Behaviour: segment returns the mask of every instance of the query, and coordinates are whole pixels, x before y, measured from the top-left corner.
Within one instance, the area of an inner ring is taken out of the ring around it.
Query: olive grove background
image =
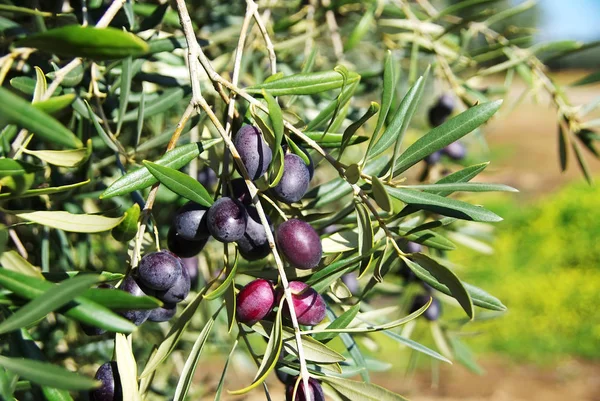
[[[595,305],[600,301],[598,188],[592,183],[600,170],[597,149],[600,99],[598,61],[597,1],[520,1],[469,0],[360,1],[106,1],[1,0],[0,5],[0,246],[0,398],[24,400],[86,400],[98,365],[110,360],[131,368],[127,391],[143,399],[283,399],[283,385],[276,379],[275,341],[267,343],[269,325],[250,328],[233,323],[233,294],[254,277],[279,278],[274,257],[251,263],[238,256],[234,248],[211,239],[196,260],[200,279],[171,322],[134,327],[113,314],[133,300],[85,293],[102,280],[117,284],[143,254],[167,245],[167,235],[175,211],[190,199],[184,188],[167,183],[181,178],[177,170],[200,181],[211,199],[220,197],[223,179],[239,176],[221,134],[232,135],[244,122],[259,125],[271,147],[281,149],[280,140],[307,148],[317,168],[305,199],[291,206],[272,200],[267,190],[282,170],[277,161],[257,184],[266,213],[278,225],[283,215],[308,220],[321,236],[326,256],[318,268],[306,275],[286,266],[286,274],[316,286],[330,305],[328,321],[315,329],[312,359],[288,358],[282,370],[294,376],[306,368],[325,385],[327,399],[373,399],[456,400],[598,399],[600,333]],[[428,293],[442,301],[442,315],[435,322],[409,314],[414,295]],[[466,158],[429,164],[420,160],[458,139],[467,148]],[[427,114],[444,93],[455,100],[450,120],[435,129]],[[175,147],[168,171],[127,181],[132,171],[157,161]],[[85,336],[81,322],[132,335]],[[360,275],[358,291],[340,279],[341,272]],[[425,248],[415,256],[403,247],[406,240],[421,242]],[[258,374],[263,361],[272,363],[264,386]],[[75,311],[84,297],[102,307]],[[156,308],[158,300],[145,297],[135,307]],[[201,49],[200,62],[191,61],[199,52],[187,42],[195,37]],[[408,281],[401,271],[405,263],[417,276]],[[189,11],[190,21],[180,21],[182,4]],[[68,294],[55,289],[54,281],[68,287]],[[28,307],[38,297],[45,306]],[[114,29],[93,32],[93,25]],[[246,396],[228,393],[245,388]],[[217,174],[207,181],[207,167]],[[319,332],[327,327],[343,333]]]

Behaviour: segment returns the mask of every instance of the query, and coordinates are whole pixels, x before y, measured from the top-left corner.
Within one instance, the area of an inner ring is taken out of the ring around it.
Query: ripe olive
[[[215,202],[210,208],[207,214],[207,225],[210,232],[216,239],[222,242],[233,242],[242,238],[246,230],[248,216],[245,208],[238,200],[227,197],[222,197]]]
[[[114,361],[104,363],[104,364],[99,367],[95,375],[95,379],[101,382],[101,386],[90,391],[89,395],[90,401],[123,401],[121,380],[118,371],[117,363]]]
[[[270,313],[273,308],[275,300],[275,295],[272,283],[264,279],[256,279],[243,287],[237,296],[236,309],[236,317],[239,322],[251,325],[264,318]]]
[[[281,224],[277,229],[275,238],[277,246],[280,251],[289,262],[293,266],[300,269],[310,269],[316,267],[320,262],[322,255],[322,246],[319,236],[309,223],[296,219],[291,219]]]
[[[298,202],[304,196],[308,189],[310,181],[310,173],[309,169],[300,156],[292,153],[285,154],[284,161],[283,174],[280,181],[273,189],[274,196],[283,202],[288,203]]]
[[[138,276],[141,283],[153,290],[165,291],[172,287],[179,276],[181,276],[183,267],[180,258],[168,251],[159,251],[144,255],[141,260],[138,267]]]
[[[258,128],[251,125],[245,125],[239,129],[234,138],[234,144],[251,179],[255,180],[261,177],[266,171],[272,160],[272,152],[264,140]]]

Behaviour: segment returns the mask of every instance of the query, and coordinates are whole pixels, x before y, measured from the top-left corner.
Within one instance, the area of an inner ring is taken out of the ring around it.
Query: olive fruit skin
[[[411,241],[406,241],[405,243],[401,245],[401,247],[404,252],[411,253],[415,253],[422,252],[422,245],[418,243]]]
[[[433,302],[430,305],[421,316],[430,321],[434,321],[438,320],[441,314],[442,310],[441,304],[439,300],[435,297],[431,297]],[[410,314],[416,311],[425,305],[429,302],[430,295],[420,294],[415,297],[412,304],[410,310]]]
[[[209,237],[196,241],[189,241],[183,238],[179,235],[174,227],[170,227],[167,237],[167,244],[170,251],[176,255],[181,258],[190,258],[195,256],[202,251],[208,241]]]
[[[269,255],[271,251],[265,230],[260,220],[258,213],[254,207],[247,207],[246,209],[248,216],[246,229],[244,235],[236,242],[241,255],[247,260],[252,261],[262,259]]]
[[[444,123],[447,119],[452,113],[455,106],[454,98],[450,95],[444,93],[438,100],[436,104],[429,109],[428,116],[429,122],[432,127],[436,127]]]
[[[461,160],[465,158],[467,152],[465,146],[460,142],[456,141],[448,145],[444,148],[442,150],[443,153],[453,160],[457,161]]]
[[[300,156],[292,153],[287,153],[284,158],[283,174],[280,181],[272,190],[276,198],[285,203],[291,203],[300,201],[307,191],[310,183],[310,173],[309,169]]]
[[[238,200],[227,197],[222,197],[215,202],[210,208],[207,215],[207,222],[208,228],[213,237],[222,242],[233,242],[238,240],[243,237],[246,229],[248,216],[245,208]]]
[[[129,276],[124,279],[119,288],[120,289],[129,293],[135,296],[155,296],[154,292],[151,289],[143,288],[133,277]],[[145,321],[146,321],[150,313],[150,310],[126,310],[120,312],[120,315],[133,323],[137,326],[141,325]]]
[[[245,125],[239,129],[234,138],[234,145],[237,150],[244,165],[251,179],[255,180],[261,177],[266,171],[272,160],[272,152],[264,140],[258,128],[251,125]]]
[[[141,283],[147,287],[154,290],[163,291],[168,290],[182,274],[183,267],[180,259],[175,255],[168,251],[159,251],[144,255],[141,260],[138,267],[138,276]]]
[[[188,202],[179,209],[174,216],[172,224],[179,236],[184,239],[190,241],[197,241],[208,238],[210,234],[207,227],[206,218],[206,214],[209,208],[193,202]]]
[[[217,182],[218,182],[218,178],[214,170],[207,165],[206,165],[198,172],[197,179],[205,188],[210,189],[216,186]]]
[[[293,266],[300,269],[312,269],[318,265],[322,256],[322,247],[320,237],[310,224],[297,219],[290,219],[278,226],[275,237],[277,246],[288,262]]]
[[[117,364],[114,360],[110,362],[107,362],[100,366],[97,371],[94,378],[102,383],[99,387],[90,391],[89,394],[90,401],[123,401],[122,387],[118,371]]]
[[[298,379],[296,376],[295,380],[290,380],[286,387],[286,401],[305,401],[309,399],[305,393],[304,388],[302,381],[298,385],[296,396],[293,400],[293,395],[295,384]],[[322,387],[318,381],[310,377],[308,381],[309,385],[310,397],[313,401],[325,401],[324,393]]]
[[[270,281],[263,279],[256,279],[243,287],[237,296],[236,309],[236,315],[237,321],[249,325],[251,325],[264,318],[270,313],[273,308],[275,301],[275,294],[273,286]]]
[[[190,291],[191,286],[191,282],[189,274],[187,268],[183,267],[183,262],[182,264],[182,271],[181,275],[177,278],[175,282],[170,288],[165,291],[157,291],[155,296],[162,301],[166,303],[171,304],[178,303],[184,300],[188,295]]]
[[[163,307],[159,307],[151,310],[147,320],[154,322],[162,322],[167,321],[174,317],[176,313],[176,304],[172,304],[164,303]]]
[[[321,322],[326,317],[326,305],[322,296],[315,290],[313,288],[302,282],[296,281],[292,281],[288,283],[292,294],[292,298],[298,323],[304,325],[313,326]],[[283,315],[289,318],[290,314],[287,302],[284,305]],[[278,292],[278,298],[284,296],[283,291]]]

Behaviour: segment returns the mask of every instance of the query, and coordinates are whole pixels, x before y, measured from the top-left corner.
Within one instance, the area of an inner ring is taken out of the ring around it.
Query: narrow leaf
[[[147,161],[143,161],[144,165],[153,176],[173,192],[190,200],[204,206],[209,207],[213,204],[213,199],[201,183],[192,177],[175,169]]]
[[[123,396],[123,400],[141,401],[141,397],[138,390],[137,375],[137,365],[133,353],[130,342],[124,334],[118,333],[115,336],[115,353]]]
[[[247,92],[253,94],[259,94],[264,90],[273,96],[294,95],[308,95],[317,93],[342,87],[344,80],[342,76],[337,71],[327,71],[323,72],[301,73],[278,79],[258,85],[252,86],[247,88]],[[361,78],[357,73],[349,73],[349,83],[356,82]]]
[[[62,283],[49,289],[42,295],[20,308],[20,309],[0,324],[0,335],[29,325],[46,316],[51,312],[60,308],[81,294],[91,286],[99,281],[99,276],[95,275],[85,275],[66,280]]]
[[[46,226],[70,232],[93,233],[107,231],[117,226],[123,219],[123,217],[114,218],[97,215],[81,214],[74,214],[63,211],[34,211],[14,214],[19,218]]]
[[[391,200],[389,195],[384,185],[381,181],[377,176],[373,175],[372,177],[372,194],[374,199],[378,206],[382,208],[384,211],[391,212],[392,210]]]
[[[282,306],[284,301],[286,300],[282,299],[269,335],[267,346],[260,365],[253,381],[249,386],[235,391],[229,391],[230,394],[238,395],[246,393],[257,387],[264,382],[268,375],[275,367],[282,349],[283,340],[282,325]]]
[[[424,254],[412,254],[409,258],[402,258],[419,278],[421,278],[417,271],[422,275],[426,274],[434,278],[439,283],[445,285],[450,295],[457,300],[470,319],[474,318],[473,302],[470,295],[456,275],[450,270]]]
[[[202,351],[214,324],[216,318],[221,309],[220,307],[217,312],[206,322],[202,330],[195,341],[193,346],[182,370],[180,376],[173,398],[174,401],[185,401],[188,392],[194,378],[194,375],[196,371]]]
[[[89,159],[92,150],[91,145],[91,140],[89,140],[85,148],[59,151],[60,150],[45,150],[35,151],[24,149],[24,153],[34,156],[52,165],[63,167],[77,167],[84,163]]]
[[[47,141],[70,148],[80,148],[84,146],[78,138],[58,121],[44,112],[39,110],[28,102],[15,95],[6,89],[0,87],[0,104],[9,105],[11,107],[0,107],[0,127],[9,124],[15,124],[26,129]]]
[[[123,121],[123,117],[126,111],[129,100],[129,97],[133,72],[133,68],[132,57],[130,56],[124,59],[121,65],[122,67],[120,91],[119,100],[119,109],[117,126],[116,133],[118,135],[121,129]]]
[[[423,91],[425,81],[425,77],[421,76],[413,85],[402,100],[392,119],[381,136],[371,150],[368,159],[372,159],[387,150],[394,142],[396,146],[394,159],[396,159],[399,145],[402,141],[405,132],[415,111]]]
[[[0,366],[1,366],[25,379],[37,384],[56,388],[76,391],[81,390],[88,390],[98,386],[99,382],[90,378],[69,371],[53,364],[20,358],[11,358],[0,356]]]
[[[331,386],[340,394],[349,400],[374,401],[407,401],[407,399],[377,385],[370,383],[359,382],[337,377],[325,376],[319,378]]]
[[[100,199],[107,199],[115,196],[124,195],[137,190],[145,188],[154,184],[158,181],[149,171],[146,167],[143,167],[127,174],[116,181],[100,195]],[[174,169],[178,169],[184,166],[199,155],[203,149],[201,143],[192,143],[175,148],[166,154],[154,163]]]
[[[148,45],[140,38],[132,34],[116,28],[98,28],[89,26],[73,25],[69,25],[57,28],[41,33],[26,37],[17,42],[17,46],[37,48],[45,52],[72,57],[84,57],[99,60],[114,59],[129,56],[138,56],[148,52]]]
[[[437,151],[461,138],[483,124],[500,108],[502,101],[495,101],[477,105],[447,121],[443,124],[433,129],[410,146],[405,152],[400,155],[396,168],[394,171],[394,176],[403,172],[427,156]]]
[[[409,189],[395,188],[388,188],[388,193],[393,197],[398,199],[407,204],[416,206],[421,209],[432,211],[440,214],[465,220],[470,220],[484,222],[497,222],[503,219],[491,211],[479,206],[475,206],[468,203],[425,192],[421,192]]]

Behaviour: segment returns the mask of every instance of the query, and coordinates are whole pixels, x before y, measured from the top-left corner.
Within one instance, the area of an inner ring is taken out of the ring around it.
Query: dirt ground
[[[536,400],[553,401],[575,400],[584,401],[600,401],[600,365],[573,361],[567,362],[551,368],[543,368],[527,365],[516,365],[508,361],[494,360],[489,360],[481,363],[487,372],[481,376],[476,375],[459,366],[444,367],[440,373],[439,384],[437,388],[432,388],[431,374],[421,373],[414,378],[413,383],[404,388],[404,384],[397,385],[399,379],[385,376],[379,378],[378,383],[397,391],[413,401],[532,401]]]

